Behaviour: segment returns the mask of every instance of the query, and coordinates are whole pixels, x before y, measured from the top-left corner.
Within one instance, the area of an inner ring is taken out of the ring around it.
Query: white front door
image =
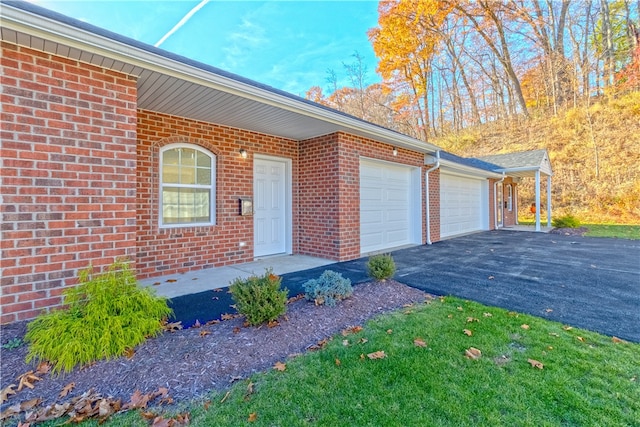
[[[287,166],[286,161],[273,160],[269,159],[254,158],[254,256],[258,257],[277,254],[286,252],[287,220],[286,180]]]

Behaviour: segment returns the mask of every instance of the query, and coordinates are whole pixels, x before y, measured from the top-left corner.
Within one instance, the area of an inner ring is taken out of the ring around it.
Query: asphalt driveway
[[[640,241],[606,238],[575,237],[531,232],[516,232],[501,230],[468,235],[429,245],[418,246],[392,252],[397,268],[395,280],[436,295],[451,295],[510,310],[526,313],[640,343]],[[188,327],[197,319],[201,322],[216,318],[230,311],[231,298],[225,289],[217,293],[205,292],[173,298],[170,303],[178,320]],[[356,283],[367,281],[365,265],[367,258],[349,261],[283,275],[283,286],[289,288],[289,296],[303,292],[303,284],[309,279],[319,277],[324,270],[330,269],[341,273]]]
[[[632,341],[640,342],[640,241],[606,238],[574,237],[550,234],[499,230],[474,234],[440,242],[427,246],[419,246],[392,252],[398,270],[394,278],[403,283],[436,295],[452,295],[490,305],[530,314]],[[357,283],[367,279],[364,273],[366,258],[285,275],[283,283],[292,290],[306,277],[316,277],[326,268],[340,272]]]

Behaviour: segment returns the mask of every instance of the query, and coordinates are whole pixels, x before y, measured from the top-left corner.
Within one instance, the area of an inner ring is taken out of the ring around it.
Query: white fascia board
[[[353,118],[263,89],[154,53],[45,17],[3,4],[0,10],[0,18],[4,27],[67,46],[89,52],[129,64],[215,89],[337,125],[366,134],[372,139],[380,138],[393,143],[400,147],[423,153],[433,153],[441,148],[432,144]]]
[[[538,166],[524,166],[526,167],[507,168],[499,169],[499,171],[504,172],[508,175],[511,173],[528,172],[533,172],[540,171],[544,174],[550,176],[554,175],[551,173],[547,173],[547,171]]]
[[[500,179],[503,175],[500,173],[493,172],[460,164],[449,160],[440,159],[440,163],[442,168],[448,171],[456,172],[459,174],[472,177],[491,178],[495,178]]]

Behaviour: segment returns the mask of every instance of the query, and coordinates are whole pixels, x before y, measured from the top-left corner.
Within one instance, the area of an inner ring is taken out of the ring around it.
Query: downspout
[[[494,207],[494,227],[497,231],[498,228],[497,217],[498,210],[497,201],[497,185],[502,183],[505,179],[506,178],[506,174],[503,170],[502,175],[503,175],[501,180],[495,182],[494,185],[494,202],[495,200]],[[503,219],[503,225],[504,223],[504,215],[502,215]],[[503,201],[504,199],[504,193],[503,195]],[[500,209],[502,209],[502,206],[500,206]]]
[[[429,195],[430,191],[429,182],[429,174],[440,167],[440,150],[437,150],[435,154],[436,154],[436,161],[434,166],[426,171],[426,218],[427,244],[430,245],[432,244],[431,238],[430,225],[430,199]]]

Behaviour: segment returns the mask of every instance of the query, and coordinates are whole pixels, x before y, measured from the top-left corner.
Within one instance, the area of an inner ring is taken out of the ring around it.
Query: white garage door
[[[442,173],[440,176],[440,232],[441,238],[449,237],[457,235],[481,230],[485,228],[486,209],[483,208],[483,180],[474,179]]]
[[[416,195],[416,182],[414,168],[406,166],[361,159],[360,164],[360,237],[361,253],[366,253],[388,249],[413,243],[420,243],[419,232],[419,187]]]

